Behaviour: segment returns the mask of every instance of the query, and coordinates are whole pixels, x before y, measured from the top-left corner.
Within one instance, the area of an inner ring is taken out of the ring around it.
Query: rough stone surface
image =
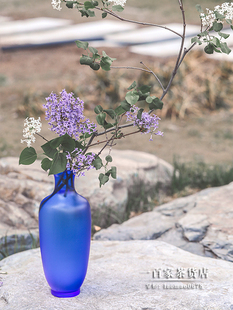
[[[65,310],[146,310],[231,310],[233,306],[233,288],[232,283],[233,265],[229,262],[195,255],[160,241],[155,240],[151,241],[128,241],[124,242],[112,241],[92,242],[90,260],[87,275],[81,290],[80,295],[72,298],[57,298],[51,295],[50,290],[43,273],[39,249],[30,250],[10,256],[0,262],[1,272],[7,272],[7,274],[1,274],[0,301],[0,309],[5,310]],[[184,268],[184,277],[179,280],[176,273],[178,268]],[[189,268],[195,268],[197,272],[196,279],[190,277]],[[170,269],[173,276],[172,281],[166,279],[165,272]],[[156,268],[161,270],[161,277],[159,280]],[[175,290],[174,286],[182,287]]]
[[[6,254],[12,254],[20,241],[21,249],[27,249],[32,247],[34,243],[38,243],[38,211],[40,202],[43,198],[52,193],[54,186],[53,176],[49,176],[40,168],[40,161],[36,161],[33,165],[27,166],[18,166],[18,158],[9,157],[0,159],[0,259]],[[117,222],[121,222],[125,219],[126,207],[130,191],[137,191],[139,184],[143,184],[147,192],[153,191],[159,182],[164,190],[169,186],[173,169],[171,165],[152,155],[141,152],[112,150],[113,161],[111,164],[118,167],[118,176],[117,180],[112,180],[100,189],[98,178],[99,171],[92,170],[88,172],[84,178],[76,179],[76,188],[79,194],[88,199],[92,209],[92,217],[93,221],[96,225],[103,226]],[[104,151],[103,156],[108,155]]]
[[[169,203],[156,207],[153,211],[145,213],[129,220],[120,225],[113,225],[106,229],[101,230],[94,235],[94,240],[117,240],[156,239],[164,241],[196,254],[220,258],[233,262],[233,182],[228,185],[220,187],[207,189],[190,196],[177,199]]]

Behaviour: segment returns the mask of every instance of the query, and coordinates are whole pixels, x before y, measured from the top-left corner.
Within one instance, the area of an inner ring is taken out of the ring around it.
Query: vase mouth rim
[[[55,174],[53,175],[56,176],[62,176],[64,174],[74,174],[72,170],[69,170],[67,169],[62,172]]]

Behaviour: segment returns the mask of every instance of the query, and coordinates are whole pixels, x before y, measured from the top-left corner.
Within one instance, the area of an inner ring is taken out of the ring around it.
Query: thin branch
[[[125,18],[122,17],[118,15],[114,12],[108,9],[101,8],[96,6],[95,9],[100,10],[98,11],[104,12],[122,21],[128,22],[141,25],[148,26],[153,26],[165,29],[171,32],[172,32],[178,36],[182,37],[182,35],[175,31],[165,26],[160,25],[152,23],[142,22],[132,20]],[[77,2],[78,4],[83,5],[85,4],[78,1]],[[69,1],[70,0],[63,0],[65,3]]]
[[[110,66],[111,69],[131,69],[138,70],[149,73],[152,73],[151,70],[147,70],[139,67],[123,66]]]
[[[165,91],[164,87],[161,81],[155,73],[142,62],[139,62],[142,64],[146,67],[151,74],[155,77],[163,91]]]
[[[89,147],[89,146],[92,142],[94,138],[98,135],[98,132],[93,132],[92,136],[91,137],[88,142],[87,146],[85,148],[82,153],[84,155]]]
[[[49,142],[49,140],[48,140],[44,137],[38,133],[36,133],[36,134],[46,141]]]
[[[95,146],[109,141],[110,143],[110,140],[114,141],[112,140],[115,140],[120,139],[133,134],[141,132],[141,130],[139,130],[126,134],[121,134],[123,135],[119,138],[115,137],[114,136],[110,139],[97,142],[90,145],[89,144],[89,148]]]

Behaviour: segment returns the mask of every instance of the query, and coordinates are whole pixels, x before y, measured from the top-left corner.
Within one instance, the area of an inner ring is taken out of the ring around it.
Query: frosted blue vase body
[[[74,186],[74,176],[72,171],[66,171],[55,176],[55,188],[53,193],[41,202],[39,214],[39,228],[40,246],[43,266],[46,279],[51,289],[51,293],[57,297],[70,297],[78,295],[82,284],[85,278],[87,270],[89,257],[91,234],[91,213],[89,204],[87,200],[76,192]]]

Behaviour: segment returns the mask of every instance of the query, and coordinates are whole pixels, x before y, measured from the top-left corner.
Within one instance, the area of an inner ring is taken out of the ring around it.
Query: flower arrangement
[[[26,142],[27,146],[20,154],[19,164],[31,165],[37,158],[37,154],[32,145],[35,141],[35,135],[39,136],[47,142],[41,146],[45,157],[41,163],[41,167],[50,174],[57,174],[68,169],[72,170],[77,176],[83,176],[85,170],[105,168],[99,175],[100,186],[108,182],[110,177],[116,178],[116,167],[108,165],[112,162],[111,150],[118,140],[128,135],[140,133],[150,135],[149,141],[153,140],[153,136],[164,135],[158,130],[160,118],[153,112],[163,107],[163,99],[169,90],[179,68],[187,54],[193,49],[196,44],[205,44],[204,51],[209,54],[216,52],[229,54],[231,51],[226,42],[229,34],[222,32],[224,23],[228,24],[232,30],[233,3],[224,3],[215,7],[213,11],[208,9],[204,12],[199,4],[196,7],[200,15],[200,33],[192,39],[188,48],[183,47],[186,36],[186,21],[183,0],[177,0],[181,12],[183,27],[182,33],[177,32],[170,28],[152,23],[140,22],[121,17],[118,13],[123,11],[127,0],[115,0],[87,1],[83,3],[78,1],[52,0],[52,7],[57,10],[62,10],[61,4],[65,3],[68,9],[76,8],[83,17],[95,17],[95,11],[100,11],[103,19],[110,15],[120,20],[133,23],[163,28],[176,34],[180,39],[180,48],[168,84],[164,85],[155,72],[142,62],[140,67],[116,67],[111,64],[115,61],[102,50],[102,54],[95,48],[91,47],[88,42],[76,41],[77,47],[85,50],[80,59],[81,65],[88,65],[93,71],[101,70],[108,71],[115,68],[131,69],[138,70],[152,74],[161,89],[161,94],[157,97],[151,93],[151,87],[147,85],[137,86],[135,80],[128,88],[124,100],[114,109],[104,109],[101,105],[97,105],[94,110],[97,123],[102,129],[98,129],[96,124],[92,122],[84,116],[84,102],[65,90],[58,94],[51,93],[44,104],[46,120],[50,126],[50,130],[56,133],[58,137],[49,141],[40,135],[41,127],[41,121],[30,117],[25,120],[22,143]],[[101,145],[100,150],[97,154],[90,151],[91,146]],[[101,154],[105,147],[109,147],[109,155],[102,159]],[[139,108],[136,103],[143,101],[148,105],[147,109]],[[132,132],[125,134],[124,129],[130,127],[137,127]],[[105,135],[103,141],[98,139]]]

